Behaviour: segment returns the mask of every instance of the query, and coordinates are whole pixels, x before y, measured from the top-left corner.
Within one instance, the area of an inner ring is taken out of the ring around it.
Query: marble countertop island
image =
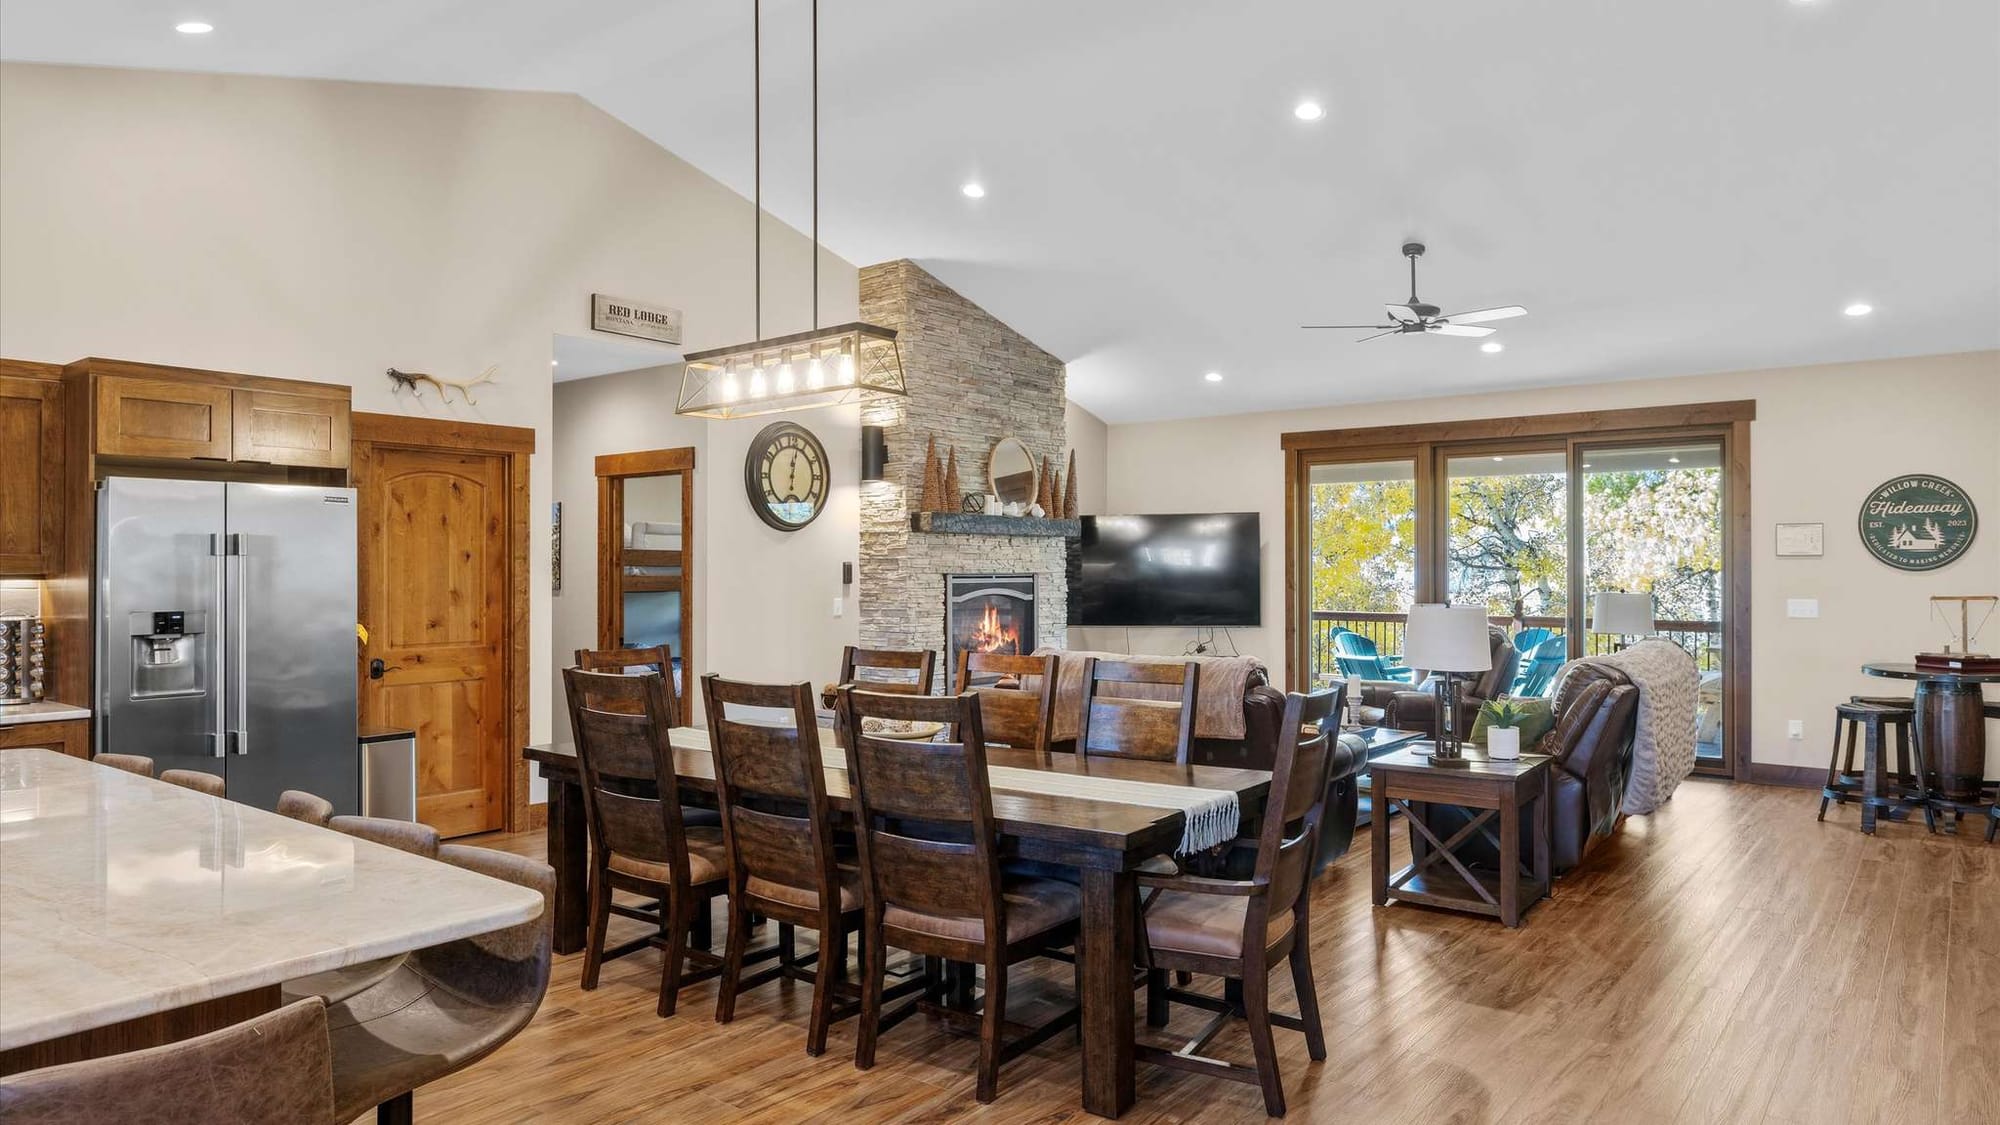
[[[541,913],[542,897],[532,890],[228,801],[40,749],[0,749],[0,1051],[528,921]]]

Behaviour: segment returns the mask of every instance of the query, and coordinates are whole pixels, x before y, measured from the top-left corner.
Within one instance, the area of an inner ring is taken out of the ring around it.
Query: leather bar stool
[[[1927,826],[1935,830],[1934,815],[1926,803],[1928,790],[1923,748],[1911,738],[1915,711],[1905,702],[1856,698],[1836,707],[1836,725],[1826,782],[1817,819],[1823,820],[1829,803],[1857,801],[1862,805],[1861,826],[1863,833],[1874,834],[1878,810],[1887,810],[1892,817],[1918,806],[1924,809]],[[1893,796],[1884,787],[1887,734],[1893,727],[1897,754],[1896,784]],[[1857,773],[1855,758],[1857,739],[1862,743],[1862,769]]]

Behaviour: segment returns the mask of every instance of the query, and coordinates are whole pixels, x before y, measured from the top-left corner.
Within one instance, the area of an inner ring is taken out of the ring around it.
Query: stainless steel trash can
[[[413,730],[393,728],[364,728],[358,735],[361,766],[361,813],[366,816],[415,822],[417,818],[417,762],[416,735]]]

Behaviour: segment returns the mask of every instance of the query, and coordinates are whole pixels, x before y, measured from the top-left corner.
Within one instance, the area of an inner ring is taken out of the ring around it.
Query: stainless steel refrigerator
[[[356,514],[351,488],[112,477],[99,486],[96,584],[98,705],[96,750],[149,756],[158,771],[182,767],[224,776],[230,799],[271,809],[284,789],[297,788],[325,797],[341,813],[359,812],[356,658]]]

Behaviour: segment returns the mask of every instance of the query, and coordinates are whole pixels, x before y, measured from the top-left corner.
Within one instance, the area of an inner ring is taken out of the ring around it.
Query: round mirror
[[[1010,435],[1001,438],[993,445],[989,459],[989,489],[1004,503],[1032,504],[1036,496],[1038,483],[1037,466],[1034,458],[1021,440]]]

